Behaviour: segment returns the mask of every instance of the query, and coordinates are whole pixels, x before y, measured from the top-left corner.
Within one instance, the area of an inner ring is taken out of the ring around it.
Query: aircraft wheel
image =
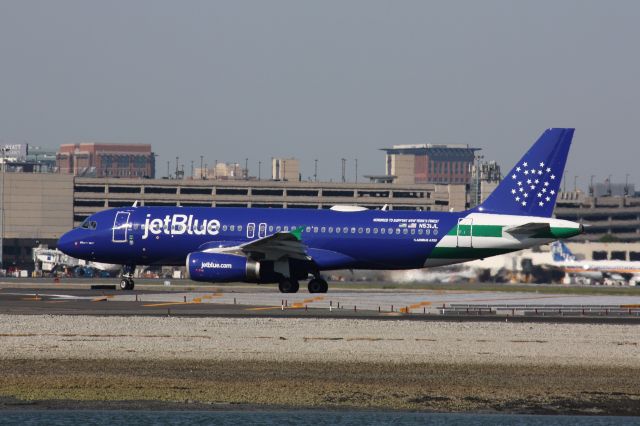
[[[319,293],[327,293],[328,291],[328,283],[323,279],[319,279],[321,285],[321,289],[320,289]]]
[[[296,293],[299,289],[299,285],[298,281],[294,280],[292,280],[289,278],[282,278],[279,282],[279,289],[281,293]]]
[[[317,279],[313,278],[315,279],[311,279],[308,283],[308,289],[309,293],[321,293],[322,291],[322,285],[321,280]]]
[[[122,278],[120,282],[120,289],[123,290],[133,290],[135,285],[133,279],[127,278]]]

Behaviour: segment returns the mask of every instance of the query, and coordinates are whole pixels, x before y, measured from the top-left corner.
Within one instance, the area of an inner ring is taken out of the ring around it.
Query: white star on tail
[[[515,182],[511,190],[511,194],[519,205],[523,207],[527,207],[527,201],[530,193],[539,200],[534,203],[543,208],[547,202],[552,202],[556,193],[557,188],[555,184],[556,174],[551,174],[552,170],[544,161],[535,161],[529,167],[530,161],[525,161],[516,166],[512,171],[511,179]],[[535,168],[536,163],[539,167]]]

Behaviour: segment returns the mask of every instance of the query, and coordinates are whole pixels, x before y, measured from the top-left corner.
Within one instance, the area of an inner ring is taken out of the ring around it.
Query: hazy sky
[[[383,153],[377,148],[406,143],[464,143],[483,148],[485,157],[496,160],[508,170],[545,128],[557,126],[577,127],[568,167],[569,188],[575,174],[584,188],[590,174],[623,182],[627,173],[640,186],[640,128],[640,2],[634,1],[326,1],[50,1],[0,0],[0,140],[53,147],[84,140],[151,143],[158,154],[158,175],[166,174],[166,161],[179,155],[188,174],[191,160],[220,161],[250,161],[251,174],[257,174],[257,160],[263,160],[262,175],[266,176],[271,156],[293,156],[301,159],[304,178],[313,174],[313,159],[319,158],[319,176],[324,180],[340,178],[340,157],[349,158],[348,175],[353,180],[353,158],[359,158],[359,175],[384,173]]]

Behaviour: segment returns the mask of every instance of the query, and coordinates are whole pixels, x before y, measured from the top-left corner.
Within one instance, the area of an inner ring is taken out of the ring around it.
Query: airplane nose
[[[59,239],[57,244],[57,248],[64,253],[72,257],[74,252],[76,241],[72,234],[72,230],[62,235]]]

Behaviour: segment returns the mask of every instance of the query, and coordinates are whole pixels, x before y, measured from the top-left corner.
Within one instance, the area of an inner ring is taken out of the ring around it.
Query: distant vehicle
[[[461,212],[403,211],[337,207],[327,210],[232,208],[146,207],[133,206],[102,211],[87,218],[81,226],[64,234],[58,242],[58,248],[68,255],[90,261],[120,264],[125,266],[120,285],[123,290],[134,289],[132,275],[136,265],[185,265],[188,276],[194,281],[213,282],[242,281],[260,283],[278,283],[281,293],[296,293],[299,289],[299,280],[309,279],[308,290],[312,293],[326,293],[329,286],[320,272],[342,269],[403,270],[456,264],[515,251],[580,234],[584,228],[578,223],[551,218],[573,135],[575,129],[556,128],[546,130],[537,141],[481,205]]]
[[[57,249],[51,249],[44,247],[37,247],[33,249],[33,257],[34,263],[39,264],[40,270],[47,273],[51,273],[64,267],[73,269],[75,274],[79,276],[93,276],[95,271],[109,273],[118,272],[122,267],[121,265],[87,261],[74,258]]]
[[[581,261],[576,260],[576,256],[572,253],[565,243],[561,241],[554,241],[551,246],[553,265],[561,268],[566,273],[593,279],[608,285],[619,285],[623,284],[636,285],[640,280],[640,261],[601,260]]]

